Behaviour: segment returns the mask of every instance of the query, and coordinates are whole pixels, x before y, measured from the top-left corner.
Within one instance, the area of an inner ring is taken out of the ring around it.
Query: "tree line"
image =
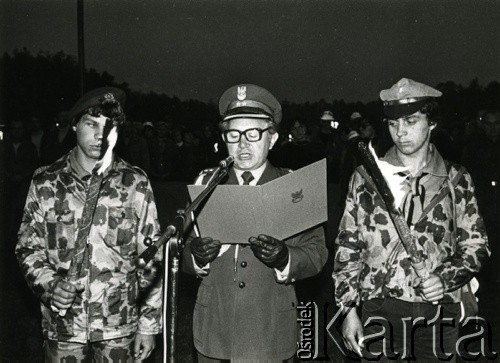
[[[26,48],[13,50],[12,54],[4,53],[0,60],[0,116],[2,124],[11,119],[25,119],[35,116],[43,120],[52,120],[59,111],[68,110],[80,95],[80,77],[79,68],[76,58],[63,52],[52,53],[41,51],[34,56]],[[91,68],[86,70],[84,75],[85,91],[104,86],[116,86],[122,88],[127,94],[126,110],[129,119],[141,121],[169,121],[176,125],[192,128],[204,123],[216,124],[219,119],[217,105],[213,102],[202,102],[198,100],[182,100],[175,96],[132,90],[126,82],[118,83],[114,76],[105,71],[101,72]],[[441,102],[444,127],[453,128],[475,117],[478,110],[485,108],[498,108],[500,104],[500,82],[493,80],[485,86],[480,85],[477,79],[473,79],[466,87],[449,80],[435,86],[444,93]],[[282,101],[285,125],[298,118],[310,122],[318,119],[324,110],[331,110],[340,121],[348,120],[351,113],[355,111],[360,112],[366,117],[376,121],[381,119],[382,104],[379,100],[364,103],[360,102],[346,102],[342,100],[321,100],[317,101],[298,103]]]

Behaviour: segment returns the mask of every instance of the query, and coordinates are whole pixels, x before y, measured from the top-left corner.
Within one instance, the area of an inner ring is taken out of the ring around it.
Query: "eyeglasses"
[[[228,143],[236,143],[240,142],[241,137],[243,134],[248,142],[255,142],[260,141],[264,132],[268,131],[272,127],[269,127],[265,129],[257,128],[253,128],[242,131],[234,129],[231,129],[223,131],[224,141]]]

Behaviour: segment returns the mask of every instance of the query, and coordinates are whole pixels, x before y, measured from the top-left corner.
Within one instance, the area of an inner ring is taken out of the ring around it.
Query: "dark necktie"
[[[421,213],[424,208],[425,196],[425,188],[420,182],[423,177],[427,175],[427,173],[422,173],[421,175],[415,178],[411,178],[410,181],[411,190],[408,194],[404,202],[403,210],[406,210],[406,204],[409,199],[409,206],[407,216],[407,221],[408,225],[413,225],[413,217],[415,206],[415,199],[419,198],[420,205],[420,209],[419,213]]]
[[[243,175],[241,175],[244,182],[243,185],[249,185],[252,180],[254,180],[254,177],[251,172],[247,171],[246,171],[241,174]]]

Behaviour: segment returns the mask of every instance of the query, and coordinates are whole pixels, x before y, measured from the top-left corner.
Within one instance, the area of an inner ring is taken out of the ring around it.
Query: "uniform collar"
[[[82,179],[87,176],[91,175],[91,171],[86,170],[78,161],[77,157],[76,156],[77,152],[77,148],[75,147],[70,151],[68,159],[72,172],[81,179]],[[103,174],[104,178],[108,175],[110,170],[113,169],[115,162],[115,156],[113,153],[113,160],[111,164],[107,167]]]
[[[54,163],[49,166],[45,171],[47,173],[52,173],[57,174],[61,173],[70,174],[76,176],[81,179],[82,178],[90,173],[84,169],[77,163],[75,159],[76,147],[67,154]],[[133,167],[114,154],[113,161],[111,164],[104,172],[104,177],[116,175],[121,172],[129,170],[133,170]]]
[[[75,148],[70,151],[68,159],[69,159],[69,163],[71,167],[71,170],[81,179],[89,175],[91,175],[91,172],[85,169],[78,160],[76,156],[77,152],[76,148]]]
[[[445,177],[448,175],[445,162],[441,155],[433,144],[429,143],[428,161],[425,166],[421,170],[419,174],[425,173],[433,175],[439,177]],[[397,151],[396,146],[392,146],[385,155],[382,159],[383,160],[395,166],[404,166],[400,160],[397,155]]]
[[[265,162],[265,163],[258,168],[254,170],[249,170],[252,174],[254,178],[250,185],[256,185],[260,179],[265,170],[268,163],[268,161]],[[234,171],[238,180],[239,185],[243,184],[243,180],[242,175],[245,170],[241,170],[234,168],[233,169]]]

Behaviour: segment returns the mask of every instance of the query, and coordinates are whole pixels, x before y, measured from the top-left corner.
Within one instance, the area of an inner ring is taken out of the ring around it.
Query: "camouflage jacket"
[[[336,243],[337,249],[335,257],[333,275],[337,305],[348,305],[375,298],[390,297],[413,302],[423,301],[411,285],[416,277],[408,255],[399,240],[398,234],[381,197],[366,181],[357,169],[351,178],[345,209],[340,225]],[[460,301],[460,287],[469,281],[474,273],[478,272],[482,262],[489,254],[489,250],[483,220],[479,214],[472,181],[470,175],[463,169],[463,173],[454,189],[457,230],[455,239],[452,234],[453,220],[452,193],[448,192],[429,212],[423,214],[421,208],[413,215],[411,228],[418,241],[417,246],[425,261],[427,269],[441,278],[445,286],[445,296],[442,303]],[[447,177],[452,180],[462,166],[450,165],[448,169],[440,154],[431,145],[431,158],[426,167],[422,170],[423,184],[426,188],[424,207],[448,185]],[[394,148],[388,152],[383,160],[395,165],[402,165],[398,162]],[[411,184],[414,178],[409,177],[405,180],[406,196],[412,192]],[[402,208],[407,216],[409,208]]]
[[[87,182],[82,180],[72,166],[74,150],[50,166],[36,171],[31,184],[18,237],[16,255],[28,283],[41,302],[42,322],[45,338],[78,342],[106,340],[126,336],[137,331],[146,334],[160,333],[162,299],[161,279],[149,279],[155,282],[147,284],[146,277],[152,276],[135,269],[134,260],[145,248],[144,241],[146,237],[156,238],[159,231],[156,207],[152,190],[147,177],[143,171],[117,158],[105,172],[87,243],[87,253],[78,282],[85,286],[85,290],[81,293],[63,318],[50,308],[52,290],[57,280],[66,277],[75,248],[75,241],[86,199]],[[156,260],[162,260],[159,252]],[[148,285],[144,290],[138,287]]]

